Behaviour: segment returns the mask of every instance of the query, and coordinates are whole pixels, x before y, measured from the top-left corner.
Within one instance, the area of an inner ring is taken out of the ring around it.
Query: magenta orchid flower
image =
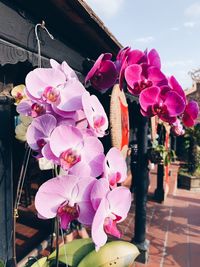
[[[83,94],[82,99],[83,109],[86,117],[88,121],[90,127],[98,137],[103,137],[108,127],[108,119],[104,109],[102,105],[98,99],[95,95],[91,95],[87,92]]]
[[[80,222],[86,225],[91,225],[95,212],[92,206],[90,198],[90,193],[96,179],[91,177],[84,178],[80,178],[72,175],[65,175],[53,178],[44,183],[39,189],[36,195],[35,200],[35,206],[40,218],[47,219],[53,218],[57,216],[60,220],[60,225],[62,229],[67,229],[69,224],[72,220],[76,219]]]
[[[124,181],[127,177],[127,166],[124,158],[120,151],[116,148],[114,147],[110,149],[107,154],[104,161],[104,172],[103,176],[108,180],[111,187],[116,187],[118,182],[119,183],[120,183]]]
[[[85,81],[86,83],[90,81],[90,82],[93,87],[101,92],[105,92],[108,89],[114,85],[117,79],[117,70],[115,65],[114,62],[111,61],[112,55],[113,54],[107,53],[105,54],[101,54],[87,75]]]
[[[96,181],[92,189],[91,194],[91,199],[95,204],[92,206],[97,208],[93,221],[92,226],[92,238],[95,244],[97,250],[106,243],[107,239],[107,233],[114,236],[120,238],[121,234],[117,228],[117,223],[122,222],[126,218],[131,205],[131,194],[128,188],[120,186],[115,188],[111,191],[108,191],[108,181],[104,178]],[[97,199],[92,191],[97,192]],[[101,182],[104,184],[100,186]],[[107,181],[107,186],[105,181],[105,180]]]
[[[195,124],[195,120],[197,119],[199,112],[199,107],[197,102],[195,101],[190,101],[187,105],[184,112],[182,119],[183,124],[187,127],[193,127]]]
[[[139,97],[139,102],[141,106],[141,111],[144,116],[148,116],[151,117],[155,115],[159,115],[157,116],[164,121],[171,123],[175,122],[176,120],[176,116],[182,114],[185,108],[185,103],[183,99],[177,92],[173,91],[165,91],[165,88],[156,87],[154,86],[155,87],[150,87],[142,91]]]
[[[164,74],[160,70],[161,66],[160,59],[159,55],[155,49],[152,49],[148,54],[147,51],[143,52],[139,50],[126,51],[126,58],[124,59],[120,73],[119,82],[120,80],[120,88],[123,89],[123,81],[125,77],[128,88],[131,94],[135,95],[139,95],[142,90],[149,87],[153,85],[159,86],[167,84],[167,80]]]
[[[26,80],[26,88],[30,96],[33,97],[33,100],[38,99],[36,100],[40,102],[49,104],[56,107],[57,109],[62,111],[69,112],[77,110],[82,108],[82,103],[81,99],[82,95],[85,91],[85,89],[81,83],[76,79],[73,78],[66,80],[66,76],[65,73],[58,69],[48,68],[38,68],[28,73]]]
[[[103,169],[102,162],[105,157],[103,153],[103,146],[101,142],[97,138],[92,136],[84,137],[81,132],[78,128],[72,126],[60,125],[52,132],[50,140],[50,148],[53,153],[59,160],[60,165],[64,170],[68,171],[72,174],[84,176],[90,176],[97,177],[102,173]]]
[[[31,148],[32,149],[38,152],[38,154],[42,153],[43,156],[45,156],[45,152],[48,146],[51,134],[56,127],[57,125],[57,121],[55,117],[53,115],[49,114],[45,114],[41,116],[34,119],[31,124],[28,128],[26,136],[27,140],[27,142]]]

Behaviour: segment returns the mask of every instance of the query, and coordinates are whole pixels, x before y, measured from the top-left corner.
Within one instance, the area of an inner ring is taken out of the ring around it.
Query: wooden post
[[[146,211],[147,197],[149,182],[148,157],[147,159],[148,137],[148,121],[149,121],[147,117],[143,117],[139,111],[138,113],[138,130],[137,134],[138,150],[138,158],[136,167],[135,172],[133,175],[135,180],[134,184],[135,188],[135,226],[134,237],[132,241],[138,248],[141,254],[138,258],[138,261],[145,263],[148,257],[148,247],[149,243],[146,239]],[[139,109],[139,104],[138,107]]]
[[[12,262],[13,252],[13,234],[14,236],[13,229],[13,176],[12,169],[13,171],[12,160],[12,140],[14,133],[14,125],[12,113],[12,106],[8,102],[6,97],[0,95],[0,259],[4,262],[5,266],[13,266]]]

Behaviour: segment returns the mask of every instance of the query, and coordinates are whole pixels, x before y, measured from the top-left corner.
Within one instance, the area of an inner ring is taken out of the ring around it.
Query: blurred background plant
[[[200,124],[198,123],[192,128],[187,128],[185,134],[183,142],[183,153],[184,157],[183,158],[185,162],[181,169],[182,172],[186,172],[192,175],[200,175]]]
[[[171,149],[166,148],[165,145],[163,145],[159,144],[157,140],[156,140],[152,142],[152,146],[148,151],[148,157],[151,162],[157,164],[164,164],[166,166],[172,162],[175,161],[176,157],[175,151]]]

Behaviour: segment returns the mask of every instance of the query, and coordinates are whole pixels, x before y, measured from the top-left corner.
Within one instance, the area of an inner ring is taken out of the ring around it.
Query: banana
[[[123,241],[111,241],[113,242],[109,242],[99,249],[98,253],[94,250],[84,257],[78,265],[77,267],[130,267],[133,263],[135,259],[139,254],[139,251],[135,245],[131,243]]]
[[[67,263],[69,265],[73,267],[77,267],[78,264],[82,259],[84,257],[90,252],[93,250],[94,250],[94,244],[91,238],[86,238],[88,239],[76,239],[64,245],[60,246],[59,251],[59,262]],[[56,251],[55,251],[51,254],[50,254],[48,259],[51,260],[55,259],[56,255]]]

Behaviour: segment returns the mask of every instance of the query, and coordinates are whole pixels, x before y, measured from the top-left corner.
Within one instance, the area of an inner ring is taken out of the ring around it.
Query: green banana
[[[78,265],[77,267],[128,267],[132,265],[135,259],[139,254],[139,251],[135,245],[131,243],[123,241],[111,241],[113,242],[109,242],[99,249],[98,253],[94,250],[84,257]]]
[[[48,267],[47,257],[44,257],[40,259],[30,266],[33,267]]]
[[[91,238],[86,238],[88,239],[76,239],[66,244],[59,247],[59,254],[58,259],[59,257],[59,262],[67,263],[69,265],[73,267],[77,267],[78,264],[82,259],[84,257],[90,252],[93,250],[94,250],[94,244]],[[53,253],[49,255],[48,259],[51,260],[55,259],[56,255],[56,251],[53,252]]]

